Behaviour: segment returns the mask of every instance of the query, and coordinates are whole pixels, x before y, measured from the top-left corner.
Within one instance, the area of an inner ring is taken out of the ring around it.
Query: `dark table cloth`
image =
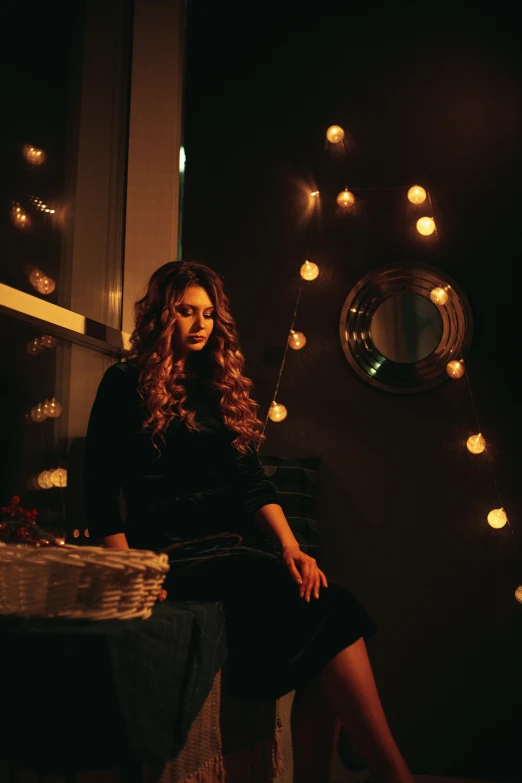
[[[67,768],[85,768],[108,765],[131,759],[156,762],[173,758],[181,749],[188,730],[210,691],[214,677],[226,659],[226,643],[222,609],[219,603],[168,602],[156,605],[150,619],[118,621],[80,621],[0,618],[0,653],[2,684],[0,690],[0,757],[5,760],[23,762],[26,767]]]

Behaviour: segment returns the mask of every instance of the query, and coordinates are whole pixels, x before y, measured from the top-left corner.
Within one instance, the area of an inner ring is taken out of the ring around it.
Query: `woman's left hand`
[[[312,594],[318,599],[321,586],[328,587],[326,576],[318,567],[315,559],[306,554],[297,546],[283,548],[282,554],[282,558],[290,573],[294,579],[300,586],[299,595],[309,602]]]

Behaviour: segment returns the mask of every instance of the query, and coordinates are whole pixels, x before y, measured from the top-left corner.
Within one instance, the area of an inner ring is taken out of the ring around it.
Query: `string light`
[[[490,526],[495,529],[500,529],[504,527],[508,521],[507,516],[503,508],[491,510],[488,515],[487,520]]]
[[[41,353],[44,349],[43,345],[38,338],[35,338],[27,343],[27,353],[31,355],[37,355]]]
[[[55,210],[50,208],[40,199],[34,196],[29,196],[30,201],[31,200],[38,210],[48,213],[53,214],[55,213]]]
[[[418,185],[414,185],[408,190],[407,197],[409,201],[413,204],[418,205],[422,204],[426,199],[427,195],[425,189]]]
[[[355,202],[355,198],[353,194],[346,187],[345,190],[340,192],[337,197],[337,203],[340,207],[345,209],[353,206]]]
[[[424,236],[429,236],[435,232],[436,226],[435,222],[433,218],[424,216],[417,221],[416,226],[418,233]]]
[[[73,537],[76,538],[78,538],[80,535],[80,531],[78,529],[74,529],[73,533]]]
[[[274,422],[280,422],[284,420],[287,416],[287,410],[285,406],[279,403],[278,404],[275,400],[271,403],[268,415],[270,419]]]
[[[342,127],[338,125],[332,125],[327,129],[326,134],[327,139],[331,144],[336,144],[342,141],[344,137],[345,133]]]
[[[45,276],[43,272],[38,268],[32,267],[29,273],[29,281],[32,286],[37,289],[39,279],[44,276]]]
[[[316,191],[312,191],[310,195],[314,198],[317,198],[319,195],[320,194],[318,190],[314,190]]]
[[[10,213],[12,222],[17,228],[24,229],[29,228],[31,223],[29,215],[26,213],[18,202],[13,202],[12,208]]]
[[[307,260],[303,264],[300,269],[300,274],[303,279],[307,281],[313,281],[318,277],[319,273],[319,267],[314,263]]]
[[[60,467],[51,472],[51,482],[53,486],[63,488],[67,486],[67,470]]]
[[[45,470],[40,473],[37,478],[38,484],[42,489],[50,489],[53,487],[52,476],[53,471],[49,470]]]
[[[33,422],[37,423],[41,423],[47,419],[47,415],[42,404],[43,403],[39,403],[31,409],[30,413],[30,417]]]
[[[294,350],[301,350],[305,346],[307,341],[305,335],[301,332],[290,330],[288,341],[288,346]]]
[[[50,400],[45,400],[43,407],[44,412],[48,417],[53,418],[57,418],[61,415],[62,411],[62,406],[54,397]]]
[[[458,379],[462,377],[465,373],[464,364],[462,360],[451,360],[446,366],[446,371],[449,376],[454,379]]]
[[[46,158],[46,153],[42,150],[26,143],[23,148],[23,154],[26,161],[33,165],[40,165],[45,162]]]
[[[448,301],[448,294],[444,287],[438,287],[433,289],[430,293],[430,298],[433,303],[439,306],[444,306]]]
[[[517,588],[514,593],[516,600],[520,603],[522,603],[522,585],[518,587]]]
[[[476,434],[469,437],[466,444],[467,448],[471,453],[475,454],[479,454],[485,451],[486,447],[486,443],[484,438],[481,433]]]
[[[37,281],[36,290],[41,294],[46,295],[50,294],[55,290],[56,284],[54,280],[46,275],[41,275]]]
[[[89,530],[87,529],[85,529],[84,532],[84,536],[87,538],[91,537],[90,536]]]

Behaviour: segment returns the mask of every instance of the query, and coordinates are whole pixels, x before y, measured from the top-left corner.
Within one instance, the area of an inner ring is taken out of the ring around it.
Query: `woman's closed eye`
[[[190,317],[194,315],[194,310],[189,310],[183,309],[178,311],[181,316],[184,317]],[[203,314],[204,319],[213,319],[214,317],[214,312],[208,312]]]

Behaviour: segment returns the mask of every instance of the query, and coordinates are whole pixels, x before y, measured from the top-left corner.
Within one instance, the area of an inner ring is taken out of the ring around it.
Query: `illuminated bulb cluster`
[[[41,353],[45,348],[54,348],[57,342],[55,337],[48,335],[43,335],[39,338],[35,338],[27,343],[27,353],[31,355],[37,355]]]
[[[51,489],[54,487],[63,488],[67,486],[67,470],[60,467],[52,470],[45,470],[39,473],[36,479],[35,485],[36,485],[41,489]]]
[[[30,196],[29,198],[36,207],[38,209],[43,212],[54,214],[55,210],[50,208],[40,199],[34,196]]]
[[[413,185],[408,191],[407,195],[408,199],[412,204],[419,205],[423,203],[426,200],[427,196],[425,189],[422,187],[417,185]]]
[[[41,165],[46,159],[46,155],[43,150],[27,144],[23,148],[23,155],[27,162],[34,165]]]
[[[436,228],[436,225],[434,219],[430,217],[425,216],[418,219],[416,226],[418,233],[424,236],[429,236],[433,234]]]
[[[34,339],[28,342],[26,350],[28,354],[33,355],[38,355],[45,349],[41,342],[38,338],[34,338]]]
[[[340,192],[337,197],[337,203],[341,208],[345,209],[349,208],[353,206],[355,202],[355,198],[353,194],[346,188],[345,190]]]
[[[13,202],[12,208],[10,213],[12,222],[17,228],[24,229],[29,228],[31,222],[28,214],[26,213],[18,202]]]
[[[62,406],[54,397],[50,400],[47,400],[43,403],[39,403],[30,410],[30,417],[33,422],[39,423],[48,418],[58,418],[62,412]]]
[[[494,509],[489,512],[487,519],[488,522],[491,527],[496,529],[500,529],[504,527],[508,521],[507,516],[503,508]]]
[[[47,295],[53,292],[56,287],[55,281],[40,270],[34,267],[29,274],[29,280],[34,289],[42,294]]]
[[[284,420],[287,416],[287,410],[285,406],[279,403],[278,404],[275,400],[271,403],[268,415],[271,420],[275,422],[280,422]]]
[[[318,266],[314,263],[307,260],[303,264],[300,269],[300,274],[303,279],[307,281],[312,281],[316,279],[319,274],[319,270]]]
[[[442,287],[435,287],[430,293],[430,298],[432,302],[438,306],[444,306],[448,301],[448,294],[446,289]]]
[[[333,144],[337,144],[343,140],[345,133],[342,127],[337,125],[333,125],[328,128],[326,132],[326,136],[328,141]]]
[[[465,372],[464,364],[462,360],[451,360],[446,366],[446,371],[449,376],[454,379],[458,379],[464,376]]]
[[[305,346],[307,341],[305,336],[303,333],[291,330],[289,335],[288,342],[289,347],[295,350],[301,350]]]
[[[469,437],[466,444],[467,448],[471,453],[475,454],[479,454],[485,451],[486,447],[486,443],[484,438],[481,433],[476,434]]]

